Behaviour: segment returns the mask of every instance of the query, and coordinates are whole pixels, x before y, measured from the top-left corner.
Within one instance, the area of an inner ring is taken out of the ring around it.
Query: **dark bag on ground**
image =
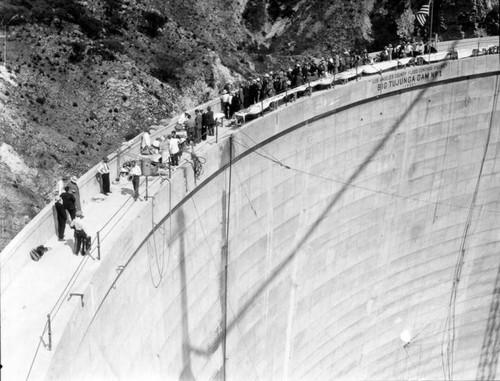
[[[91,236],[89,235],[87,235],[83,242],[84,248],[84,253],[87,254],[91,251]]]
[[[39,261],[39,260],[49,249],[45,247],[42,245],[41,245],[36,248],[32,249],[30,252],[31,259],[35,261]]]

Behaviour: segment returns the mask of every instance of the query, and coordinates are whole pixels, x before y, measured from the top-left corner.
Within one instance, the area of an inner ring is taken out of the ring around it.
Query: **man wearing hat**
[[[98,173],[100,174],[102,182],[102,192],[104,195],[108,195],[108,193],[111,193],[110,188],[110,172],[108,164],[108,158],[104,156],[98,168]]]
[[[140,176],[142,176],[142,171],[140,165],[140,161],[138,160],[134,162],[133,161],[133,165],[130,171],[130,175],[132,176],[132,182],[134,190],[134,202],[138,199],[142,201],[142,200],[139,196]]]
[[[78,255],[79,251],[84,256],[87,252],[87,247],[86,243],[88,235],[83,220],[84,214],[79,210],[76,214],[75,219],[72,221],[70,226],[74,228],[75,232],[74,233],[75,242],[74,249],[74,255]]]
[[[56,195],[55,200],[54,207],[57,219],[57,230],[59,242],[64,240],[65,224],[66,226],[67,216],[66,211],[62,203],[62,199],[56,191],[55,197]]]
[[[81,208],[80,195],[79,188],[77,184],[77,178],[76,176],[72,176],[69,183],[67,185],[69,188],[69,192],[74,194],[75,199],[75,203],[76,211],[80,211],[83,209]]]
[[[222,92],[221,98],[221,107],[222,111],[224,114],[226,119],[229,119],[229,115],[230,111],[229,106],[230,108],[230,100],[229,102],[230,95],[229,95],[227,90],[225,88]]]
[[[256,79],[254,79],[253,78],[252,83],[249,88],[250,102],[249,102],[251,105],[257,103],[259,98],[259,92]]]
[[[260,95],[260,99],[262,100],[268,98],[268,84],[270,80],[270,78],[269,74],[266,73],[263,78],[262,83]]]
[[[69,214],[71,220],[75,218],[76,209],[75,204],[76,202],[75,197],[73,193],[69,192],[70,189],[69,186],[65,186],[65,191],[59,196],[61,197],[64,208]]]
[[[194,117],[193,119],[189,113],[185,122],[185,126],[187,134],[187,137],[188,141],[192,141],[193,142],[195,141],[196,129],[196,123]]]
[[[208,135],[213,136],[214,134],[214,132],[215,120],[213,111],[212,111],[210,106],[207,106],[207,110],[205,114],[207,130]]]
[[[151,128],[148,132],[147,128],[143,133],[141,141],[141,153],[144,154],[150,154],[151,144],[151,134],[155,131],[152,129]]]
[[[197,144],[201,142],[202,133],[203,125],[203,117],[201,112],[198,108],[195,111],[195,143]]]

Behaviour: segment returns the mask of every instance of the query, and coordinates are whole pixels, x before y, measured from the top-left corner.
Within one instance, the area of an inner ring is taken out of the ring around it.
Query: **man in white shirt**
[[[222,92],[221,99],[221,107],[222,111],[227,119],[229,119],[229,108],[230,102],[229,104],[230,96],[227,91],[227,90],[224,89]]]
[[[184,127],[184,125],[188,117],[187,118],[188,113],[187,112],[183,112],[179,118],[177,122],[177,124],[181,125],[182,127],[183,129]]]
[[[98,168],[98,173],[100,174],[101,178],[102,192],[104,195],[108,195],[108,193],[111,193],[110,188],[110,172],[108,164],[108,158],[104,156]]]
[[[170,165],[173,166],[178,166],[180,149],[179,148],[179,140],[175,134],[169,136],[169,149],[171,161]]]
[[[151,138],[150,133],[154,132],[151,129],[148,133],[147,129],[143,134],[142,136],[141,145],[141,153],[146,154],[150,154],[151,144]]]
[[[129,174],[133,176],[132,181],[133,186],[134,190],[134,201],[137,201],[138,198],[141,202],[142,200],[139,196],[139,186],[140,176],[142,175],[142,171],[140,165],[140,161],[135,161],[134,165],[131,169]]]
[[[74,228],[75,232],[74,233],[75,242],[74,247],[74,253],[76,256],[80,252],[82,256],[87,254],[87,250],[89,249],[88,241],[90,241],[90,237],[83,221],[84,214],[80,211],[77,211],[75,217],[71,223],[70,226]]]

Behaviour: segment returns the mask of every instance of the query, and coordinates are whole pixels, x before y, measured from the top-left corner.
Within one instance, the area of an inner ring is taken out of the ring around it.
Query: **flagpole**
[[[431,5],[431,10],[430,27],[429,44],[429,65],[431,62],[430,57],[431,53],[431,49],[432,45],[431,46],[432,40],[432,35],[433,17],[433,11],[434,3],[432,0],[430,1]]]

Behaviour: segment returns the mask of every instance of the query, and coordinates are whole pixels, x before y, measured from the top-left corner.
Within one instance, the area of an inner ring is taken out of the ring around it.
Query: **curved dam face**
[[[394,72],[312,95],[256,120],[224,136],[205,154],[204,174],[196,181],[191,168],[179,169],[122,234],[122,239],[107,253],[86,292],[87,304],[76,310],[53,356],[48,379],[249,380],[281,380],[493,379],[497,374],[500,328],[500,162],[499,56],[487,56]]]

